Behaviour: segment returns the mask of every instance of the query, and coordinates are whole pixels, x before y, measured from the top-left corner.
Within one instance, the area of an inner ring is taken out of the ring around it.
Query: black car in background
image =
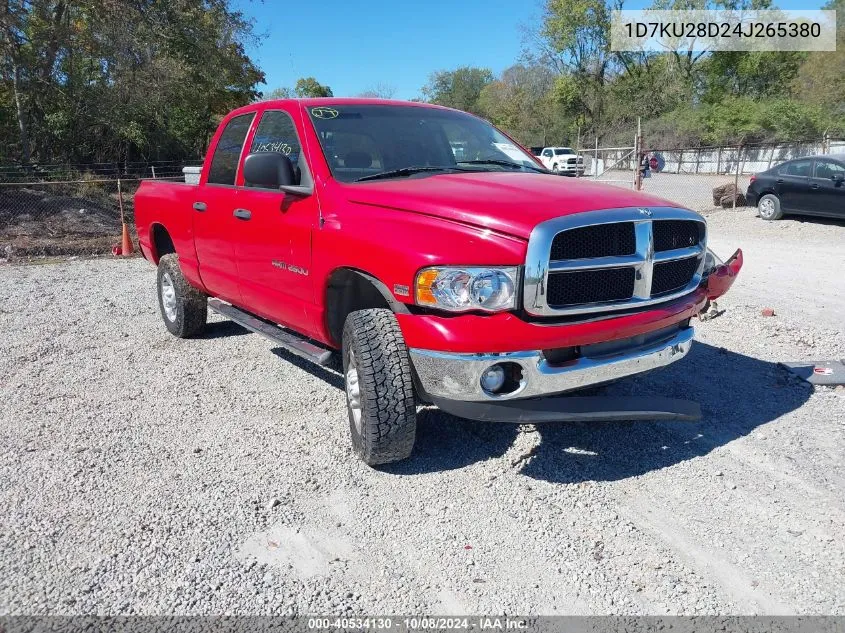
[[[845,155],[820,155],[800,158],[788,161],[752,177],[746,194],[748,206],[757,206],[760,217],[766,220],[778,220],[785,214],[801,214],[845,218]]]

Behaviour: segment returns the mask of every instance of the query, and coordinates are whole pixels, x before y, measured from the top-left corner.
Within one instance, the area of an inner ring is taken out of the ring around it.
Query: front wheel
[[[552,168],[552,171],[557,174],[558,172],[559,174],[559,168],[558,164],[555,163]]]
[[[159,305],[163,321],[170,332],[174,335],[181,338],[188,338],[200,334],[206,325],[207,315],[207,296],[189,284],[179,266],[177,254],[167,254],[160,258],[158,267],[157,282]]]
[[[350,313],[345,322],[342,342],[343,368],[345,379],[347,406],[353,449],[362,461],[371,466],[399,461],[410,456],[415,441],[416,425],[416,408],[409,355],[396,318],[389,309],[367,309]]]
[[[779,199],[774,194],[766,194],[759,199],[758,206],[758,212],[761,218],[765,220],[770,221],[781,219],[783,216],[780,205]]]

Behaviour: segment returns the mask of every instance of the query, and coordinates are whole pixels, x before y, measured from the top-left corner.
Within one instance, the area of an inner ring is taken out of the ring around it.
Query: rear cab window
[[[234,186],[241,154],[246,137],[255,113],[247,113],[232,118],[227,124],[219,138],[213,154],[207,180],[207,184]]]

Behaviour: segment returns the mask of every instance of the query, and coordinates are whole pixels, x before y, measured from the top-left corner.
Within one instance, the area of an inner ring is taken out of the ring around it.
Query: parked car
[[[583,175],[584,171],[583,157],[579,156],[570,147],[547,147],[542,149],[540,156],[543,165],[555,173],[567,175]]]
[[[757,206],[760,217],[766,220],[778,220],[786,214],[801,214],[845,218],[845,154],[811,156],[788,161],[752,176],[746,195],[748,206]]]
[[[137,229],[143,256],[156,265],[159,307],[166,328],[177,337],[197,336],[204,328],[209,307],[314,363],[329,364],[336,352],[341,356],[352,447],[367,464],[380,464],[407,458],[415,441],[417,402],[432,403],[455,415],[481,420],[528,423],[555,420],[694,419],[701,414],[694,403],[651,397],[568,397],[569,392],[668,365],[686,356],[693,341],[690,319],[729,288],[743,263],[740,250],[723,264],[707,248],[705,220],[697,213],[645,194],[589,182],[562,182],[507,136],[476,116],[433,105],[360,99],[265,100],[226,115],[213,138],[197,184],[143,181],[134,197]],[[449,141],[458,137],[478,159],[458,160]]]

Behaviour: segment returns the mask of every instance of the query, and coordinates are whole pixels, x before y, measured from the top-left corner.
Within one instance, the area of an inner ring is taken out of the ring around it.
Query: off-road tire
[[[767,194],[762,196],[758,202],[758,213],[761,218],[768,221],[772,221],[782,219],[783,215],[778,197],[773,194]],[[764,205],[764,201],[771,201],[772,205],[773,211],[769,213],[767,205]]]
[[[342,353],[348,416],[353,449],[360,459],[371,466],[395,462],[409,457],[413,448],[416,432],[416,406],[409,355],[397,321],[393,313],[386,309],[367,309],[350,313],[345,320],[342,338]],[[357,375],[359,424],[357,423],[350,390],[350,361],[352,354]]]
[[[157,292],[160,311],[163,320],[168,330],[174,335],[181,338],[189,338],[199,335],[204,329],[207,319],[207,295],[191,286],[181,271],[176,254],[166,254],[160,258],[158,266],[157,281]],[[172,319],[165,308],[165,300],[163,296],[163,287],[168,277],[175,293],[175,314]]]

